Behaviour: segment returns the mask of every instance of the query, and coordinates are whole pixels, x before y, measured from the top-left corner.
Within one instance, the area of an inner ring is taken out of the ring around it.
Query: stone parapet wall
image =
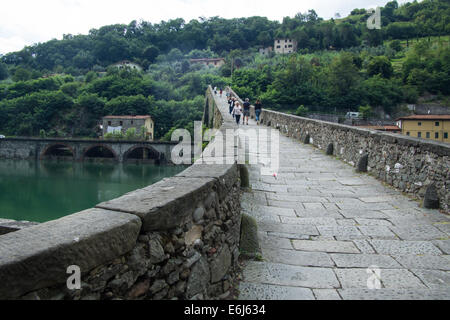
[[[116,199],[99,204],[94,208],[55,220],[21,229],[0,236],[0,299],[199,299],[224,298],[228,292],[235,273],[239,254],[240,221],[240,193],[239,172],[236,164],[225,165],[204,165],[199,161],[178,175],[142,189],[136,190]],[[74,265],[81,268],[81,290],[69,290],[65,282],[72,275],[67,273],[67,268]],[[212,97],[211,87],[206,94]]]
[[[356,167],[361,159],[367,155],[367,171],[377,178],[402,191],[417,197],[423,198],[428,187],[433,184],[436,188],[441,209],[448,213],[450,209],[450,144],[405,136],[400,134],[388,133],[306,118],[264,109],[260,116],[262,124],[279,129],[281,133],[305,143],[309,143],[320,149],[331,152],[334,156]],[[255,117],[253,105],[251,111],[251,118]],[[232,93],[242,101],[231,89]]]

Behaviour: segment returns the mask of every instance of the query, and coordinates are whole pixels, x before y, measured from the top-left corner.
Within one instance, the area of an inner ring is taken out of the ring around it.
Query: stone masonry
[[[81,299],[85,300],[110,299],[214,299],[227,297],[235,274],[239,253],[240,219],[240,193],[239,172],[236,164],[205,165],[198,161],[180,174],[147,187],[129,193],[119,198],[99,204],[94,208],[52,221],[19,229],[0,236],[0,299]],[[69,290],[65,284],[68,277],[67,268],[73,265],[79,266],[82,274],[80,290]],[[214,119],[216,127],[220,127],[221,118]],[[213,115],[221,112],[212,104]],[[206,95],[212,96],[210,86]],[[207,148],[214,148],[213,140]]]

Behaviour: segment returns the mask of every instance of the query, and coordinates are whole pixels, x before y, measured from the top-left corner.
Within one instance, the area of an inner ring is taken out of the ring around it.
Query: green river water
[[[161,180],[166,177],[171,177],[184,170],[185,166],[160,166],[149,164],[88,163],[69,162],[0,160],[0,219],[8,219],[44,222],[52,220],[90,208],[101,202],[113,199],[131,191],[148,186]]]

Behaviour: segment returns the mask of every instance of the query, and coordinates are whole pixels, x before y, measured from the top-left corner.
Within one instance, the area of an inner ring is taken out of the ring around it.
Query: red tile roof
[[[450,114],[448,115],[414,115],[403,117],[398,118],[397,120],[450,120]]]
[[[377,130],[396,131],[401,131],[401,129],[397,126],[392,125],[378,126],[372,126],[369,125],[365,126],[358,126],[358,127]]]

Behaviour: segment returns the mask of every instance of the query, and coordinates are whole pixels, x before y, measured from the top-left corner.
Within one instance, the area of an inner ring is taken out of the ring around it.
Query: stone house
[[[259,48],[259,54],[266,56],[268,56],[272,51],[273,53],[273,47],[270,46],[266,48]]]
[[[297,47],[298,45],[296,40],[290,39],[276,39],[274,43],[275,53],[280,54],[288,54],[297,51]]]
[[[111,66],[116,67],[120,69],[128,68],[133,69],[138,71],[142,71],[143,69],[141,66],[135,63],[128,61],[129,60],[125,60],[116,63]]]
[[[138,135],[141,133],[142,127],[145,127],[146,133],[146,140],[153,141],[154,139],[154,122],[150,115],[140,115],[138,116],[107,116],[103,117],[102,122],[102,128],[103,136],[108,133],[113,133],[119,131],[125,134],[127,130],[131,128],[135,128]]]
[[[220,67],[225,64],[225,59],[223,58],[203,58],[199,59],[190,59],[190,63],[193,64],[199,63],[208,66],[213,66],[217,68]]]

